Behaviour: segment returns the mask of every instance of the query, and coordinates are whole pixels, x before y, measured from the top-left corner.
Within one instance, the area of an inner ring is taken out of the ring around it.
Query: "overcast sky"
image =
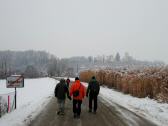
[[[119,51],[122,55],[126,52],[138,59],[145,60],[161,60],[167,62],[168,64],[168,0],[0,0],[0,50],[26,50],[30,49],[39,50],[44,50],[53,54],[59,57],[67,57],[83,55],[84,56],[106,55],[115,54]]]

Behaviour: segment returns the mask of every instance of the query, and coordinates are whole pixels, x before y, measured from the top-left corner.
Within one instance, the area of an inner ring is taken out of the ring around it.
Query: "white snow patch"
[[[25,79],[25,87],[23,88],[17,88],[17,109],[12,112],[5,115],[1,118],[0,119],[0,126],[24,126],[28,124],[35,116],[39,114],[41,110],[45,107],[50,100],[54,93],[54,89],[57,82],[56,80],[49,78],[42,78],[40,79]],[[15,90],[6,88],[6,81],[4,80],[0,80],[0,94],[4,94],[10,92]]]
[[[157,101],[147,98],[139,98],[133,97],[129,95],[126,95],[120,92],[118,92],[112,89],[110,89],[106,87],[101,87],[100,92],[100,97],[101,97],[107,101],[107,102],[111,104],[115,103],[128,109],[143,117],[147,118],[152,121],[159,125],[166,126],[168,126],[168,104],[162,103],[158,103]]]

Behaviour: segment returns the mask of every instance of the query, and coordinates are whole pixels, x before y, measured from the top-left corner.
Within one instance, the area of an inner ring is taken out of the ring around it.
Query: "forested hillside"
[[[78,76],[80,71],[91,69],[111,68],[120,69],[141,69],[149,67],[163,66],[165,64],[162,62],[157,62],[141,61],[137,60],[132,57],[127,53],[126,53],[122,58],[118,52],[114,55],[104,56],[106,55],[96,56],[87,56],[89,57],[79,56],[67,58],[59,58],[54,55],[48,53],[44,51],[37,51],[29,50],[27,51],[0,51],[0,78],[4,78],[9,75],[12,74],[22,74],[26,77],[33,78],[47,76],[72,76],[70,77]]]

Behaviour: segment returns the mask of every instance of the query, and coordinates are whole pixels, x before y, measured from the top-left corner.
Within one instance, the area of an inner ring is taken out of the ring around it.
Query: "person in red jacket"
[[[70,96],[73,96],[73,108],[74,118],[80,118],[81,108],[82,101],[85,96],[85,88],[83,84],[82,85],[78,77],[77,78],[76,76],[75,81],[72,85],[70,89]]]

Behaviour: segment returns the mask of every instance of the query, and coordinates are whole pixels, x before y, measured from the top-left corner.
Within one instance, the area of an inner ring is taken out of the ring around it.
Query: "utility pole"
[[[78,72],[78,63],[77,66],[77,77],[79,75]]]
[[[4,63],[5,67],[5,79],[7,75],[7,64],[5,59],[5,65]]]

